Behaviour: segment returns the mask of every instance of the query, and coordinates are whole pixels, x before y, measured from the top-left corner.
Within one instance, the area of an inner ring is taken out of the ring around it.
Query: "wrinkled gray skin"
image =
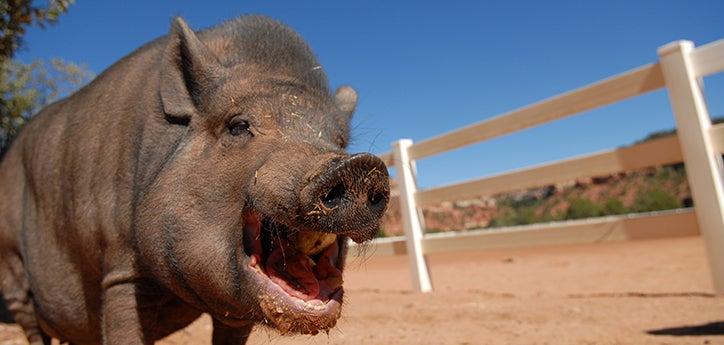
[[[380,160],[370,155],[350,156],[343,151],[348,141],[350,119],[358,97],[350,87],[342,87],[332,96],[325,76],[307,45],[290,29],[268,18],[252,16],[236,19],[196,34],[179,18],[174,21],[170,34],[147,44],[115,64],[85,88],[40,112],[23,130],[0,163],[0,273],[3,297],[31,344],[48,344],[51,337],[77,344],[148,344],[185,326],[205,312],[214,318],[213,344],[243,344],[254,323],[280,324],[259,302],[265,290],[252,276],[242,244],[243,212],[256,212],[290,228],[338,233],[338,243],[344,248],[347,236],[359,242],[372,238],[387,203],[389,190],[387,172]],[[328,316],[323,326],[289,313],[283,332],[310,332],[331,327],[339,314]],[[347,186],[335,200],[325,199],[332,187]],[[345,248],[336,264],[343,268]]]

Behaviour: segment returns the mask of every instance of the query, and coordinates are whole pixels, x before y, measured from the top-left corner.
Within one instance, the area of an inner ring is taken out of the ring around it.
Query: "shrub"
[[[388,237],[388,236],[384,229],[380,226],[377,231],[376,236],[376,238],[383,238]]]
[[[500,215],[492,219],[487,227],[497,227],[508,226],[525,225],[533,223],[540,222],[540,219],[536,216],[534,207],[524,207],[520,208],[510,208],[508,209]]]
[[[611,198],[606,201],[603,207],[603,215],[617,215],[624,214],[630,212],[619,199]]]
[[[566,215],[566,219],[579,219],[595,217],[601,216],[603,213],[603,208],[598,204],[590,200],[581,198],[570,199],[570,204],[567,211]]]
[[[663,167],[656,172],[655,178],[658,183],[663,183],[672,182],[675,184],[679,184],[685,181],[686,177],[686,172],[682,164],[678,165],[675,165]]]
[[[681,203],[670,193],[659,188],[654,188],[640,192],[635,201],[632,207],[635,212],[646,212],[664,210],[672,209],[681,207]]]

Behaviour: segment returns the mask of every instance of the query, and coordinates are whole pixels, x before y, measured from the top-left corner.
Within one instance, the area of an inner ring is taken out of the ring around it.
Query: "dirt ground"
[[[724,344],[724,296],[713,295],[702,240],[697,237],[575,246],[432,255],[429,259],[435,292],[430,294],[411,293],[406,257],[354,258],[346,272],[346,301],[344,315],[337,327],[327,335],[284,337],[262,328],[256,329],[249,344],[610,344]],[[202,318],[187,328],[162,341],[165,345],[210,343],[210,320]],[[18,329],[11,325],[0,325],[0,344],[24,344]]]

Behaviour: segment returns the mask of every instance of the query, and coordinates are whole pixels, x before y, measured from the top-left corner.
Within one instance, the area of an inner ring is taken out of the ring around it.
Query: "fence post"
[[[395,166],[397,168],[396,179],[399,190],[400,209],[403,228],[405,233],[407,254],[410,261],[410,268],[415,290],[422,292],[428,292],[432,291],[432,287],[427,266],[423,252],[422,244],[423,234],[420,220],[416,205],[415,194],[417,189],[415,175],[413,169],[413,162],[409,159],[408,149],[412,144],[412,140],[408,139],[401,139],[394,143],[393,147]]]
[[[722,185],[722,163],[720,153],[716,152],[712,144],[710,134],[711,122],[702,92],[690,54],[695,47],[691,41],[675,41],[659,48],[660,63],[668,91],[670,101],[677,125],[677,129],[700,230],[706,246],[715,292],[724,293],[724,191]]]

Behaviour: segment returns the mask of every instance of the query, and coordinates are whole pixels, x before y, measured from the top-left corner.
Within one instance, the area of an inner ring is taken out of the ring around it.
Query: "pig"
[[[313,334],[333,328],[340,315],[344,292],[342,275],[349,240],[361,243],[374,238],[389,199],[389,176],[383,161],[368,153],[348,154],[350,120],[359,98],[352,88],[344,85],[331,93],[324,71],[306,43],[291,28],[263,16],[243,16],[194,33],[182,18],[173,19],[169,34],[147,44],[115,63],[87,86],[40,111],[18,135],[0,162],[0,261],[1,295],[31,344],[49,344],[52,337],[73,344],[150,344],[184,327],[206,312],[213,320],[212,344],[244,344],[254,325],[267,325],[284,334]]]

